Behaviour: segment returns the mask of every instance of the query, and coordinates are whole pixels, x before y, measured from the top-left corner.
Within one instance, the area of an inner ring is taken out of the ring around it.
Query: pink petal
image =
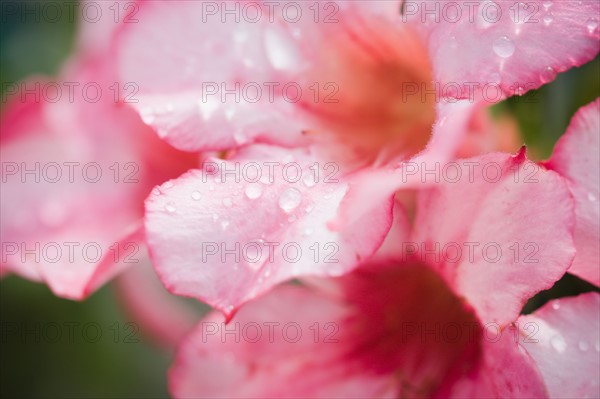
[[[137,15],[142,2],[138,0],[129,1],[124,3],[99,2],[88,0],[82,0],[75,9],[75,15],[77,19],[77,31],[76,40],[78,57],[92,59],[97,58],[100,63],[105,59],[110,50],[113,35],[121,28],[128,25],[139,23],[139,19]]]
[[[521,330],[522,344],[534,359],[544,379],[551,397],[556,398],[595,398],[600,397],[599,372],[600,368],[600,295],[596,293],[588,293],[573,297],[563,298],[551,301],[543,307],[530,315],[521,316],[518,321],[518,325]]]
[[[138,13],[139,23],[126,26],[118,37],[116,49],[122,81],[139,84],[139,103],[133,105],[147,124],[153,126],[164,139],[175,147],[187,150],[222,150],[253,141],[264,141],[290,145],[304,141],[301,133],[305,127],[296,123],[300,110],[281,96],[282,83],[272,101],[268,94],[270,89],[262,83],[277,83],[283,80],[280,72],[271,65],[266,46],[267,29],[273,30],[272,36],[277,39],[279,23],[268,23],[268,13],[257,23],[249,22],[244,18],[236,24],[234,16],[230,16],[225,24],[221,22],[221,3],[179,1],[180,2],[144,2]],[[238,99],[232,93],[223,100],[221,87],[235,91],[235,83],[251,88],[248,96],[240,94]],[[263,94],[258,101],[253,102],[256,85]],[[283,49],[291,54],[299,50],[290,43]],[[268,9],[263,5],[259,5],[264,13]],[[218,14],[212,15],[214,6]],[[217,90],[216,94],[209,94],[213,89]],[[241,2],[233,5],[241,8]],[[148,42],[154,43],[150,49]]]
[[[451,382],[437,393],[436,397],[445,398],[547,398],[548,394],[543,380],[534,361],[518,343],[517,329],[510,327],[499,333],[496,325],[490,324],[485,330],[483,342],[483,356],[478,367],[469,375]]]
[[[335,165],[322,163],[307,150],[289,150],[263,145],[241,149],[233,158],[225,161],[213,159],[204,165],[204,171],[196,170],[158,188],[146,203],[146,228],[148,241],[155,267],[167,287],[172,293],[198,298],[230,315],[238,306],[283,281],[303,275],[339,275],[349,271],[378,248],[391,225],[391,198],[381,203],[377,209],[360,217],[343,231],[331,231],[326,224],[335,216],[338,207],[348,188],[343,176],[335,175]],[[315,165],[319,172],[318,182],[314,181]],[[294,163],[303,169],[295,169]],[[228,256],[226,250],[233,251]]]
[[[423,261],[436,266],[460,295],[464,296],[475,309],[483,323],[496,322],[505,325],[516,319],[526,301],[538,291],[551,287],[564,273],[571,263],[574,253],[572,237],[573,221],[573,201],[563,179],[527,160],[523,150],[515,156],[497,153],[451,163],[452,167],[440,166],[431,178],[438,176],[439,184],[420,193],[411,241],[416,245]]]
[[[45,101],[49,95],[40,95],[39,100],[31,93],[23,98],[20,93],[15,94],[2,117],[2,144],[3,178],[1,196],[3,268],[35,280],[44,280],[57,295],[75,299],[83,298],[122,269],[136,262],[142,235],[143,200],[154,185],[187,169],[195,159],[173,149],[159,140],[137,117],[132,111],[115,103],[109,88],[109,79],[102,65],[79,63],[75,60],[66,72],[64,81],[79,83],[79,88],[89,82],[95,82],[104,91],[98,102],[85,101],[78,90],[71,101],[66,93],[56,102]],[[30,91],[38,82],[42,88],[48,81],[31,80],[23,83]],[[37,166],[38,174],[24,174],[24,169],[34,170]]]
[[[175,398],[363,398],[371,397],[394,398],[394,383],[388,376],[369,375],[341,360],[340,356],[352,342],[341,341],[339,327],[349,311],[343,306],[304,288],[291,286],[282,286],[265,296],[244,306],[226,326],[223,317],[215,313],[205,318],[181,344],[169,374],[170,392]],[[296,331],[301,333],[296,342]],[[257,338],[257,330],[262,335]]]
[[[600,286],[600,204],[598,200],[600,196],[600,157],[599,153],[600,143],[600,99],[591,104],[581,109],[574,117],[566,133],[559,141],[556,146],[552,157],[547,166],[567,179],[576,202],[576,218],[575,241],[577,253],[569,272]]]
[[[596,1],[548,1],[537,0],[520,3],[507,1],[483,1],[473,7],[466,2],[448,3],[441,1],[415,2],[409,1],[405,2],[403,19],[422,30],[428,41],[435,72],[435,80],[452,94],[458,88],[457,95],[461,98],[469,98],[470,90],[466,84],[476,83],[475,97],[490,102],[498,102],[505,96],[524,93],[554,79],[556,73],[581,65],[593,59],[600,49],[599,41],[598,16],[600,12],[600,3]],[[482,89],[489,91],[482,96]],[[430,14],[426,15],[426,10],[431,10]]]

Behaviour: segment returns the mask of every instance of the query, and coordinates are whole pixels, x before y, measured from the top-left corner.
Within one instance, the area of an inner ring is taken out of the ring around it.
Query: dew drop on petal
[[[168,189],[173,187],[173,183],[169,181],[165,183],[164,182],[163,187],[164,189]]]
[[[307,228],[302,232],[302,236],[308,237],[309,236],[313,233],[313,230],[311,228]]]
[[[248,184],[245,188],[245,193],[246,197],[252,200],[259,198],[262,194],[262,188],[260,184],[256,183],[250,183],[252,184]]]
[[[589,33],[592,34],[596,31],[597,31],[599,25],[598,20],[599,19],[594,18],[590,18],[587,22],[587,24],[586,25]]]
[[[230,221],[226,219],[222,219],[220,222],[222,230],[226,230],[229,225],[230,225]]]
[[[555,311],[556,310],[560,309],[560,302],[557,300],[556,300],[552,303],[552,307]]]
[[[314,187],[316,183],[315,178],[312,173],[304,176],[302,180],[304,185],[309,188],[310,188]]]
[[[150,125],[155,121],[155,117],[154,110],[151,108],[143,108],[140,112],[140,116],[142,120],[145,124]]]
[[[490,82],[494,84],[500,84],[501,82],[501,77],[499,73],[492,73],[490,76]]]
[[[173,213],[177,210],[172,202],[170,202],[165,205],[165,210],[169,213]]]
[[[202,194],[198,191],[193,191],[191,195],[191,198],[196,201],[198,201],[202,198]]]
[[[590,346],[588,342],[584,340],[581,340],[578,345],[579,349],[584,352],[588,350]]]
[[[587,197],[590,202],[594,202],[597,201],[597,197],[593,194],[590,191],[587,195]]]
[[[263,175],[262,175],[259,181],[262,183],[266,185],[270,185],[274,183],[274,179],[273,176]]]
[[[564,353],[566,349],[567,345],[566,341],[564,339],[561,335],[554,335],[550,340],[550,344],[554,350],[555,350],[559,353]]]
[[[292,216],[291,214],[288,218],[288,222],[291,223],[295,222],[297,218],[296,216],[292,214]]]
[[[298,189],[292,188],[287,188],[281,195],[278,202],[279,206],[284,212],[288,213],[292,211],[297,208],[300,204],[302,200],[302,195]]]
[[[225,207],[230,208],[233,206],[233,202],[231,198],[228,197],[222,200],[224,201],[222,202]]]
[[[515,46],[513,42],[508,36],[502,36],[494,41],[493,46],[493,51],[500,57],[505,58],[509,58],[514,54],[515,50]]]
[[[546,26],[550,26],[554,19],[553,15],[550,13],[546,15],[545,15],[543,19],[544,25]]]
[[[546,83],[551,81],[555,78],[557,73],[556,72],[553,67],[547,66],[549,67],[545,68],[541,75],[541,79],[543,83]]]
[[[544,0],[542,3],[543,6],[546,11],[548,10],[552,7],[553,3],[553,1],[551,0]]]
[[[276,70],[285,70],[295,67],[299,62],[299,55],[297,51],[297,46],[292,37],[289,35],[282,29],[273,28],[268,29],[265,33],[265,47],[268,59]]]
[[[451,36],[449,40],[449,47],[453,49],[456,49],[458,46],[458,42],[455,36]]]

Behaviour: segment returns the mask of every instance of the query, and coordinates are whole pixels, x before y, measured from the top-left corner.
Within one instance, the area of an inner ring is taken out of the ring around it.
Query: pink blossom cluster
[[[531,161],[514,128],[490,118],[488,106],[551,82],[557,74],[592,60],[600,52],[599,1],[468,1],[471,18],[429,17],[436,9],[447,10],[442,1],[412,2],[390,1],[269,2],[137,1],[116,15],[111,2],[88,2],[104,13],[80,20],[76,48],[57,77],[33,77],[12,87],[1,120],[2,191],[1,196],[2,271],[47,284],[56,295],[81,301],[117,274],[124,304],[153,335],[176,351],[168,376],[171,395],[177,398],[209,398],[580,397],[600,397],[600,296],[597,291],[551,301],[531,314],[521,314],[525,303],[537,293],[550,288],[567,272],[600,286],[600,99],[579,110],[548,161]],[[215,309],[198,322],[152,280],[154,272],[171,295],[196,298]],[[36,248],[54,248],[49,242],[76,249],[63,256],[36,253]],[[66,85],[75,95],[48,95],[48,89]],[[93,241],[96,255],[76,248]],[[80,87],[103,87],[103,95],[94,95]],[[483,18],[491,7],[495,12],[493,20]],[[492,84],[496,91],[492,98],[484,89]]]

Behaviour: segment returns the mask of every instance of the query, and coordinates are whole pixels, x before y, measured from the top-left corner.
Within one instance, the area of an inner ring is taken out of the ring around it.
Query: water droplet
[[[332,196],[329,192],[328,194],[325,194],[323,198],[326,200],[328,200],[332,198]]]
[[[155,117],[154,110],[151,108],[145,108],[140,111],[140,116],[142,120],[145,124],[150,125],[155,121]]]
[[[453,49],[456,49],[458,46],[458,42],[455,36],[451,36],[449,39],[449,47]]]
[[[267,30],[265,34],[265,47],[268,59],[276,70],[284,70],[292,68],[299,64],[300,58],[297,49],[297,44],[289,34],[282,29],[273,27]]]
[[[173,187],[173,183],[170,181],[163,183],[163,188],[165,189],[169,189]]]
[[[245,193],[246,197],[252,200],[261,197],[262,193],[262,188],[260,184],[256,183],[250,183],[252,184],[248,184],[245,188]]]
[[[556,71],[551,66],[547,66],[541,74],[541,79],[543,83],[546,83],[552,81],[556,76]]]
[[[310,188],[314,187],[316,183],[315,178],[315,176],[311,173],[306,175],[305,175],[302,180],[304,185],[309,188]]]
[[[248,40],[248,35],[246,31],[239,29],[235,29],[233,33],[233,37],[235,42],[240,43],[240,44],[246,42],[247,38]]]
[[[550,343],[553,349],[555,349],[558,353],[562,353],[565,352],[567,345],[566,341],[564,339],[561,335],[555,335],[550,339]]]
[[[523,87],[524,86],[518,86],[515,91],[515,94],[521,96],[524,94],[525,90]]]
[[[592,34],[598,29],[599,24],[597,19],[595,18],[590,18],[587,22],[587,26],[586,24],[589,33]]]
[[[226,230],[229,225],[230,225],[230,221],[226,219],[222,219],[220,223],[221,224],[221,228],[224,230]]]
[[[278,202],[279,206],[284,212],[288,213],[292,211],[297,208],[300,204],[302,200],[302,195],[300,191],[294,188],[287,188],[281,195]]]
[[[288,222],[291,223],[295,222],[297,218],[295,215],[290,215],[288,218]]]
[[[500,57],[505,58],[509,58],[514,54],[515,50],[515,46],[513,42],[508,36],[502,36],[494,41],[493,46],[493,51]]]
[[[546,15],[545,15],[543,19],[544,24],[545,26],[549,26],[553,21],[554,18],[552,14],[550,13]]]
[[[273,184],[274,180],[274,177],[272,176],[266,175],[262,175],[260,179],[258,180],[262,183],[266,185],[270,185]]]
[[[173,213],[177,210],[172,202],[170,202],[165,205],[165,210],[169,213]]]
[[[596,342],[596,344],[594,346],[596,351],[599,352],[600,352],[600,342]]]
[[[587,195],[587,197],[590,202],[594,202],[597,201],[597,197],[593,194],[590,191]]]
[[[198,191],[193,191],[191,195],[191,198],[196,201],[200,200],[202,198],[202,194]]]
[[[215,188],[213,184],[209,185],[209,191],[215,191]]]
[[[584,340],[581,340],[578,345],[580,350],[582,351],[586,351],[588,350],[590,346],[588,342]]]
[[[551,0],[544,0],[542,3],[543,6],[546,11],[548,10],[552,7],[553,3],[553,1]]]
[[[222,204],[227,208],[231,208],[233,206],[233,202],[231,198],[228,197],[228,198],[223,199]]]
[[[314,206],[315,205],[311,204],[307,206],[306,205],[305,211],[306,213],[310,213],[314,208]]]
[[[557,300],[556,300],[552,303],[552,307],[555,311],[556,310],[560,309],[560,302]]]
[[[198,108],[202,117],[204,121],[209,121],[212,116],[216,110],[220,107],[220,103],[218,99],[213,98],[213,96],[209,96],[209,97],[204,99],[197,102]]]
[[[302,235],[306,237],[310,236],[313,232],[314,231],[310,228],[305,228],[302,234]]]
[[[157,196],[161,195],[161,192],[159,188],[158,187],[154,187],[156,188],[153,188],[151,193],[153,194],[151,195]]]
[[[234,139],[236,143],[236,144],[241,145],[246,144],[248,140],[246,136],[242,133],[240,132],[238,132],[234,134]]]

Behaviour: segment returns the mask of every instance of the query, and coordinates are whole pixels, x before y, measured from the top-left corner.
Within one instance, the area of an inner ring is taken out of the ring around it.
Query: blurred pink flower
[[[105,54],[87,50],[77,54],[64,65],[59,77],[31,78],[18,84],[19,90],[10,97],[2,114],[1,127],[2,188],[1,195],[2,274],[12,272],[32,280],[45,282],[56,295],[73,299],[83,299],[123,269],[147,257],[143,229],[143,201],[153,187],[199,164],[198,155],[178,151],[159,139],[119,97],[115,98],[114,74],[111,64],[104,59]],[[59,87],[58,95],[53,97],[52,87]],[[92,87],[87,91],[82,90],[84,86]],[[71,95],[67,89],[69,84],[72,89]]]

